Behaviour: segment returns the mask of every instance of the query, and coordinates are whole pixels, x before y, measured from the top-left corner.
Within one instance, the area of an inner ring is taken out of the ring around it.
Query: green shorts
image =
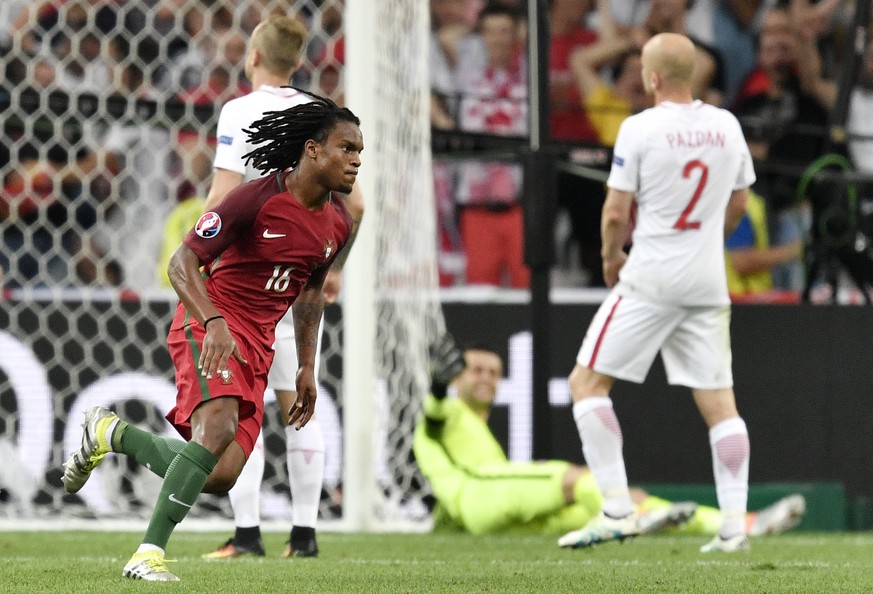
[[[575,489],[578,498],[582,490],[586,499],[569,505],[565,501],[562,486],[564,476],[571,464],[563,461],[548,461],[525,463],[509,463],[481,469],[460,483],[454,497],[441,499],[441,504],[452,519],[474,535],[505,531],[543,532],[554,533],[578,528],[601,509],[601,499],[592,475],[587,472],[580,480],[590,484],[590,488]]]

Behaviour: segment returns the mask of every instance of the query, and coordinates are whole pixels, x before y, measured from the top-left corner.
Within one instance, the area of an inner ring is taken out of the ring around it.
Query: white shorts
[[[274,353],[274,359],[268,377],[268,387],[276,390],[296,392],[296,374],[299,366],[297,354],[294,323],[292,310],[290,309],[277,324],[275,332],[275,341],[273,345]],[[316,381],[318,378],[324,321],[324,315],[319,323],[315,364]]]
[[[613,291],[602,304],[592,320],[577,356],[578,363],[599,373],[616,378],[639,383],[644,381],[660,349],[669,384],[704,389],[719,389],[732,387],[732,357],[730,343],[730,306],[683,306],[662,304],[626,295],[622,296]]]

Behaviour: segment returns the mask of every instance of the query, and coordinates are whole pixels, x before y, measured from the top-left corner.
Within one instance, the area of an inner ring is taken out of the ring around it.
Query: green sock
[[[184,440],[159,436],[142,430],[124,421],[119,421],[112,437],[112,450],[127,455],[159,476],[164,478],[171,463],[187,444]]]
[[[714,507],[700,505],[697,509],[692,517],[684,524],[677,529],[677,533],[696,535],[709,535],[713,536],[717,534],[721,523],[722,514],[719,509]]]
[[[591,519],[599,514],[599,509],[592,510],[589,506],[583,503],[574,503],[565,506],[558,511],[550,514],[544,518],[540,532],[549,535],[561,535],[572,530],[575,530],[587,524]]]
[[[172,462],[167,470],[163,485],[143,540],[143,544],[155,545],[164,549],[175,527],[186,515],[195,502],[206,482],[208,476],[217,464],[219,458],[215,456],[205,448],[196,442],[188,442]]]
[[[685,523],[678,527],[669,529],[669,532],[692,535],[713,535],[717,534],[721,520],[721,514],[718,508],[707,506],[699,505],[690,519]],[[662,509],[670,507],[673,502],[650,495],[644,500],[640,506],[640,511],[651,511],[657,509]]]

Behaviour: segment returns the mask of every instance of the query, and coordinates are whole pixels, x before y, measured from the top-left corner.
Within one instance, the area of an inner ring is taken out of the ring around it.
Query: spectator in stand
[[[762,39],[766,37],[771,40],[790,35],[792,28],[790,14],[786,9],[770,7],[760,16],[760,25],[754,39],[756,50],[754,66],[743,80],[739,87],[734,105],[740,104],[751,96],[766,91],[771,85],[768,72],[761,60],[760,46]]]
[[[56,81],[60,89],[69,93],[84,93],[101,94],[110,86],[114,64],[107,55],[107,51],[104,47],[101,39],[97,34],[90,32],[68,36],[65,31],[54,43],[52,55],[58,75]]]
[[[0,4],[0,49],[9,50],[12,46],[15,33],[22,25],[18,23],[20,15],[27,14],[28,5],[32,4],[27,0],[8,0]]]
[[[170,85],[166,91],[176,91],[176,99],[183,103],[203,106],[219,104],[244,95],[250,90],[250,85],[244,81],[242,65],[245,61],[246,41],[242,34],[233,27],[233,14],[228,8],[220,6],[213,12],[195,4],[185,15],[185,28],[192,33],[193,44],[180,56],[164,84],[183,85],[182,90]],[[170,197],[180,201],[196,196],[205,195],[212,170],[216,139],[201,127],[196,130],[183,129],[179,131],[174,142],[175,150],[171,161],[176,169],[174,182],[169,190]],[[154,257],[160,246],[160,226],[155,224],[148,253]],[[169,205],[155,213],[163,219],[169,213]],[[155,275],[152,270],[150,275],[143,275],[142,280],[152,282]]]
[[[819,97],[804,90],[797,72],[800,57],[798,35],[786,9],[774,8],[765,15],[758,50],[759,73],[753,73],[733,110],[742,125],[753,159],[762,164],[754,190],[766,200],[770,217],[770,236],[774,246],[789,246],[804,236],[810,224],[809,206],[797,196],[797,186],[803,169],[820,156],[825,144],[827,113]],[[798,291],[805,287],[804,263],[798,258],[772,269],[775,288]]]
[[[470,0],[430,0],[431,26],[429,45],[430,86],[431,90],[431,123],[434,129],[453,130],[457,127],[458,110],[457,65],[462,53],[470,59],[469,49],[481,47],[473,33],[475,20],[470,20]],[[458,214],[455,203],[455,180],[458,169],[457,161],[440,159],[435,155],[433,167],[434,186],[438,229],[439,275],[441,287],[463,284],[466,265],[458,224]]]
[[[13,286],[41,286],[50,283],[63,286],[81,284],[116,285],[120,282],[117,266],[92,240],[91,233],[99,220],[100,202],[109,196],[109,184],[97,171],[94,154],[83,149],[72,166],[40,157],[37,149],[31,145],[25,145],[16,151],[17,167],[4,177],[0,205],[0,224],[3,248],[0,252],[0,267],[8,272],[6,281]]]
[[[231,15],[220,10],[212,18],[212,27],[224,32],[205,38],[200,45],[203,53],[198,57],[192,54],[192,59],[205,59],[205,68],[197,72],[200,81],[177,94],[176,98],[183,103],[201,106],[210,106],[223,103],[246,94],[250,91],[250,86],[244,79],[243,66],[246,53],[246,40],[239,31],[231,28]],[[175,157],[180,168],[176,191],[178,200],[184,200],[193,195],[205,195],[212,170],[216,139],[206,130],[201,127],[196,130],[182,129],[175,138]]]
[[[471,35],[474,23],[469,22],[467,15],[468,0],[430,0],[431,26],[429,49],[430,83],[432,93],[431,110],[431,121],[434,127],[440,129],[453,129],[456,125],[457,105],[457,94],[456,71],[459,58],[459,43]]]
[[[597,133],[593,128],[584,108],[579,85],[570,66],[570,56],[578,49],[593,44],[598,38],[598,33],[587,26],[587,18],[592,9],[592,0],[549,0],[550,50],[549,63],[550,123],[549,133],[552,139],[587,142],[597,142]]]
[[[199,74],[201,78],[197,83],[186,87],[177,97],[183,102],[198,105],[206,105],[225,102],[236,97],[246,94],[251,87],[242,80],[242,72],[237,65],[243,62],[246,50],[246,40],[238,30],[228,29],[208,44],[208,55],[201,56],[208,62]]]
[[[727,0],[719,3],[713,16],[713,28],[719,32],[713,43],[725,58],[724,62],[725,94],[723,104],[729,106],[734,104],[741,84],[756,66],[756,47],[762,19],[767,10],[775,4],[776,0]]]
[[[570,56],[580,48],[587,47],[598,39],[598,33],[587,24],[595,0],[549,0],[549,15],[550,54],[548,67],[550,112],[548,136],[553,139],[593,145],[597,143],[597,134],[585,109],[579,85],[570,66]],[[600,248],[599,214],[605,195],[603,184],[568,172],[560,171],[556,175],[556,187],[559,221],[566,219],[570,232],[562,237],[559,231],[555,234],[557,243],[567,242],[560,250],[567,254],[562,265],[572,274],[584,269],[589,272],[588,278],[598,282],[601,277],[599,252]],[[572,256],[578,252],[579,263],[572,261]]]
[[[737,227],[725,242],[725,256],[728,290],[732,301],[796,302],[799,298],[799,293],[791,291],[774,290],[771,269],[786,262],[800,258],[803,253],[803,244],[799,238],[789,244],[771,247],[769,241],[766,206],[764,199],[750,190],[746,211]]]
[[[609,146],[614,146],[619,127],[626,117],[651,106],[651,99],[645,91],[641,76],[642,70],[640,52],[633,38],[621,34],[615,24],[605,3],[601,3],[600,16],[600,36],[597,42],[576,50],[570,60],[575,78],[578,82],[588,116],[597,133],[597,142]],[[604,66],[613,66],[612,76],[608,77],[601,76],[599,70]]]
[[[301,78],[309,87],[317,89],[319,94],[329,97],[340,104],[344,104],[344,95],[342,81],[342,72],[345,59],[345,44],[344,37],[340,36],[322,46],[322,50],[315,58],[310,61],[308,72],[304,72]]]
[[[620,124],[629,116],[651,106],[651,99],[646,95],[641,80],[642,69],[640,51],[634,48],[626,51],[619,55],[609,77],[600,76],[592,65],[592,55],[584,50],[573,56],[573,67],[580,85],[584,87],[586,95],[585,106],[589,113],[590,118],[598,134],[598,142],[609,147],[614,146]],[[615,81],[609,84],[608,79]]]
[[[866,173],[873,173],[873,46],[867,46],[851,95],[846,127],[849,137],[847,147],[852,163],[857,169]],[[816,27],[808,26],[808,19],[813,13],[801,10],[795,15],[799,23],[798,30],[801,36],[799,69],[804,88],[815,97],[828,110],[832,110],[836,104],[838,93],[838,83],[823,74],[822,57],[818,49],[818,31]]]
[[[853,22],[856,3],[845,0],[778,0],[778,5],[787,8],[791,14],[793,23],[799,32],[817,40],[819,44],[819,49],[826,64],[835,67],[838,71],[844,57],[846,45],[845,41],[846,37],[854,35]]]
[[[531,273],[524,262],[524,236],[523,213],[519,200],[522,192],[522,166],[516,163],[488,161],[466,161],[460,165],[457,201],[460,208],[460,229],[467,260],[466,279],[469,284],[528,288]],[[487,67],[477,73],[469,74],[461,84],[460,124],[463,131],[522,136],[527,135],[527,75],[523,49],[520,40],[519,13],[498,3],[489,3],[480,14],[479,27],[488,55]]]
[[[12,40],[20,44],[20,51],[29,58],[39,57],[43,63],[50,66],[55,71],[51,81],[63,91],[97,93],[106,88],[111,76],[111,64],[101,43],[117,25],[116,5],[108,0],[51,0],[43,2],[36,2],[20,10],[10,26]],[[27,68],[26,61],[12,65],[10,74],[13,80],[20,80]]]
[[[98,160],[105,165],[105,170],[115,176],[116,205],[107,215],[107,222],[98,240],[110,254],[118,254],[123,265],[125,285],[135,291],[143,291],[155,285],[155,267],[161,243],[161,223],[174,204],[174,197],[171,191],[171,166],[174,156],[171,134],[167,129],[141,120],[125,120],[113,121],[103,135],[96,141]],[[116,83],[111,94],[114,98],[128,101],[157,98],[158,94],[136,62],[131,62],[116,71]],[[130,45],[126,39],[119,37],[112,42],[116,52],[122,55],[129,51]],[[131,237],[137,237],[136,242],[129,241]]]
[[[312,16],[313,7],[307,4],[295,9],[294,11],[288,11],[286,7],[274,0],[243,0],[237,4],[240,26],[241,30],[247,37],[250,36],[258,24],[272,15],[277,14],[285,14],[293,18],[297,18],[309,27],[308,19]]]
[[[71,282],[88,285],[119,286],[123,285],[123,271],[119,262],[110,256],[110,249],[102,240],[107,224],[107,216],[115,207],[116,192],[113,186],[113,175],[100,160],[100,154],[89,148],[82,148],[77,151],[76,159],[59,172],[61,195],[71,222],[70,228],[62,232],[61,243],[64,252],[62,257],[70,267]]]
[[[31,146],[25,146],[18,151],[16,168],[3,178],[2,197],[0,204],[0,226],[2,230],[3,248],[0,252],[0,267],[7,271],[7,282],[14,286],[44,282],[53,276],[49,270],[60,264],[52,255],[56,253],[55,230],[66,221],[66,212],[58,197],[59,193],[54,181],[58,174],[58,167],[47,161],[40,159],[37,150]]]
[[[184,19],[185,0],[140,0],[138,7],[133,7],[125,13],[124,28],[127,33],[123,36],[129,40],[136,39],[134,43],[130,44],[131,55],[135,56],[137,64],[142,67],[146,82],[156,87],[167,78],[171,66],[187,49],[191,42],[191,33],[183,27],[177,27],[177,19]]]
[[[687,36],[694,42],[697,51],[692,90],[694,97],[716,106],[721,105],[725,89],[723,58],[717,49],[689,29],[687,15],[695,0],[651,0],[649,12],[643,24],[632,32],[640,47],[651,37],[660,33],[675,33]],[[712,15],[710,11],[704,21],[708,20],[708,25],[698,26],[699,31],[711,31]]]
[[[178,4],[179,0],[163,0],[160,10],[176,10],[174,23],[178,21],[178,11],[182,11],[182,24],[185,35],[182,39],[187,43],[184,49],[178,50],[169,66],[160,73],[156,85],[157,89],[171,96],[206,85],[210,73],[218,66],[223,66],[221,59],[222,53],[220,43],[233,29],[234,16],[232,10],[220,5],[214,10],[209,10],[200,2]]]
[[[117,19],[115,2],[109,0],[46,0],[29,3],[21,8],[11,22],[10,30],[13,37],[19,37],[22,51],[31,56],[46,50],[71,32],[75,33],[87,30],[100,35],[108,34],[115,28]]]
[[[641,27],[650,16],[653,10],[659,10],[663,4],[672,4],[674,0],[669,0],[665,3],[659,0],[603,0],[608,6],[619,28],[626,32],[630,32],[635,28]],[[715,40],[714,15],[718,4],[735,0],[688,0],[685,18],[689,35],[705,43],[713,44]],[[777,0],[764,0],[772,3]],[[745,3],[748,0],[737,0]]]

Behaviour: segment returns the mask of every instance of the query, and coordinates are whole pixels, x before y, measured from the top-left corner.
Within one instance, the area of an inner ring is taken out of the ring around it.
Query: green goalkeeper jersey
[[[508,463],[506,454],[492,433],[486,422],[458,398],[446,398],[441,400],[429,395],[424,402],[424,417],[416,427],[413,444],[417,462],[426,477],[431,469],[436,469],[445,464],[449,464],[471,474],[475,474],[484,467]]]
[[[568,522],[576,528],[591,516],[590,506],[566,506],[562,489],[562,479],[570,464],[562,461],[534,462],[511,462],[484,420],[458,399],[437,399],[429,395],[424,402],[424,416],[416,427],[413,445],[419,467],[429,482],[438,503],[434,513],[434,528],[458,527],[476,535],[511,530],[554,533],[565,527]],[[592,478],[590,491],[598,494]]]
[[[447,527],[456,526],[461,514],[461,504],[459,495],[463,490],[469,478],[488,467],[508,465],[507,456],[484,420],[473,412],[469,407],[457,398],[438,399],[429,394],[424,401],[423,416],[415,428],[413,448],[418,466],[430,484],[438,503],[434,513],[434,526]]]

